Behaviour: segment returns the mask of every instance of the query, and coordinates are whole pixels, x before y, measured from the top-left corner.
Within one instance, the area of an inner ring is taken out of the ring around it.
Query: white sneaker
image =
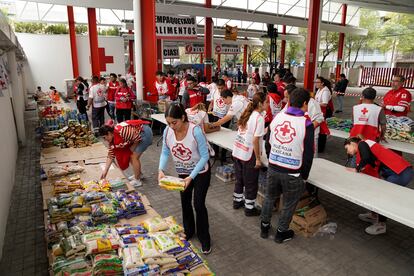
[[[141,187],[143,185],[142,181],[138,179],[139,180],[135,179],[132,179],[134,180],[130,181],[130,184],[134,186],[135,187]]]
[[[127,178],[129,179],[127,180],[131,181],[135,179],[135,176],[133,175]],[[145,178],[145,176],[141,173],[139,178],[140,180],[144,180]]]
[[[378,235],[386,233],[386,224],[383,222],[377,222],[379,223],[374,223],[374,224],[366,228],[365,231],[367,234],[374,235]]]
[[[365,222],[372,223],[373,223],[373,224],[377,222],[378,218],[378,216],[377,215],[372,213],[373,212],[369,212],[364,214],[360,214],[359,213],[358,218],[361,220]]]

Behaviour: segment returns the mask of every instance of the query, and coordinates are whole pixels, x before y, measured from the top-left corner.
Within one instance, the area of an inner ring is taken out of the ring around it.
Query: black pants
[[[221,165],[223,165],[224,164],[226,160],[227,150],[223,148],[221,148],[221,153],[219,156],[219,153],[220,147],[216,145],[213,145],[213,148],[216,154],[216,158],[220,156],[220,157]],[[209,114],[209,120],[211,123],[216,122],[220,119],[220,118],[211,114]],[[222,125],[222,127],[228,128],[231,122],[232,121],[229,121]]]
[[[323,153],[325,149],[327,139],[327,135],[325,134],[319,134],[318,141],[318,153]]]
[[[234,164],[236,179],[235,185],[234,189],[233,200],[240,203],[243,199],[243,194],[245,201],[245,209],[253,209],[255,204],[255,200],[257,196],[258,188],[259,169],[254,168],[256,164],[256,158],[253,153],[251,159],[248,161],[244,161],[234,158]]]
[[[105,113],[106,106],[104,107],[94,108],[93,106],[92,111],[92,124],[94,129],[96,129],[103,125],[104,125],[104,121]]]
[[[80,114],[87,114],[86,105],[87,107],[87,100],[86,102],[83,98],[79,98],[77,101],[77,108]]]
[[[205,205],[205,201],[208,189],[210,184],[211,174],[211,168],[207,172],[201,173],[192,181],[185,191],[181,192],[180,191],[182,208],[183,222],[186,237],[189,239],[197,232],[197,236],[199,240],[203,247],[207,247],[211,246],[210,241],[208,214],[207,209]],[[194,218],[193,205],[192,207],[193,189],[194,191],[194,207],[196,215],[196,219]],[[184,178],[188,176],[180,176],[180,178]]]
[[[120,123],[124,121],[132,119],[131,118],[131,110],[129,109],[116,109],[116,112],[117,122]]]

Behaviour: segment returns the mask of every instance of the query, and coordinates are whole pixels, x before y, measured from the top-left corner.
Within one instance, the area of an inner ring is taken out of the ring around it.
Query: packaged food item
[[[161,257],[162,255],[158,250],[153,239],[149,238],[145,238],[138,241],[138,245],[141,255],[141,256],[143,259],[152,258]]]
[[[157,232],[162,231],[170,229],[169,228],[168,224],[159,216],[156,216],[146,220],[143,222],[143,226],[149,231],[147,232]]]
[[[140,252],[138,248],[136,247],[131,247],[129,248],[124,248],[122,252],[123,256],[123,263],[124,267],[128,269],[133,268],[140,267],[144,265],[144,263],[142,260]]]
[[[77,257],[73,259],[69,260],[62,256],[58,256],[55,260],[52,265],[52,269],[55,276],[63,270],[70,270],[87,268],[88,264],[86,260],[82,257]]]
[[[123,270],[122,265],[122,261],[117,255],[113,254],[98,254],[94,257],[93,262],[93,275],[122,275]]]
[[[176,234],[184,232],[184,228],[176,222],[175,218],[172,216],[168,216],[170,217],[164,218],[164,221],[168,224],[169,228],[169,229],[172,233]]]
[[[166,176],[159,181],[159,186],[167,190],[178,191],[184,191],[185,187],[185,182],[181,179],[176,177],[170,176]]]
[[[61,247],[66,257],[73,255],[81,251],[85,250],[85,246],[83,243],[79,234],[75,234],[63,239],[62,240],[60,243],[60,247]]]
[[[111,239],[106,239],[102,238],[102,239],[91,240],[87,242],[86,243],[86,255],[102,253],[118,249],[119,248],[119,244],[118,240],[113,238]]]
[[[144,227],[139,225],[135,226],[127,225],[117,225],[116,224],[115,229],[118,234],[118,235],[133,234],[146,234],[147,232],[147,231]]]
[[[153,233],[155,234],[151,234],[151,236],[154,240],[157,245],[163,253],[176,248],[180,247],[175,240],[166,234],[164,233]]]
[[[141,239],[148,236],[145,234],[126,234],[121,236],[121,241],[122,239],[123,244],[129,244],[136,243]]]

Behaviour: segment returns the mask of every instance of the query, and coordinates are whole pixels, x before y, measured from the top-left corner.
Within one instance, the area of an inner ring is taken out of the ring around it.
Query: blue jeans
[[[144,125],[142,129],[141,136],[141,140],[137,147],[136,146],[135,152],[142,154],[152,143],[153,137],[152,129],[147,125]]]
[[[111,103],[109,102],[107,103],[107,107],[106,109],[108,114],[112,120],[115,120],[115,103]]]
[[[402,186],[407,186],[414,177],[414,171],[412,167],[409,167],[404,170],[399,174],[397,174],[388,168],[385,167],[381,169],[381,174],[384,179],[389,182]]]

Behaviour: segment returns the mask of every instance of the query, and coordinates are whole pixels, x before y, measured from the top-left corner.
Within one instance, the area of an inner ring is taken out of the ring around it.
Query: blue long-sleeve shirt
[[[201,158],[197,163],[190,176],[193,180],[205,166],[209,160],[209,152],[206,138],[200,127],[196,126],[194,129],[194,136],[196,140],[199,153]],[[166,143],[166,136],[168,127],[164,130],[163,137],[163,143],[162,150],[160,158],[159,166],[159,170],[163,171],[167,168],[168,159],[170,155],[170,150]]]

